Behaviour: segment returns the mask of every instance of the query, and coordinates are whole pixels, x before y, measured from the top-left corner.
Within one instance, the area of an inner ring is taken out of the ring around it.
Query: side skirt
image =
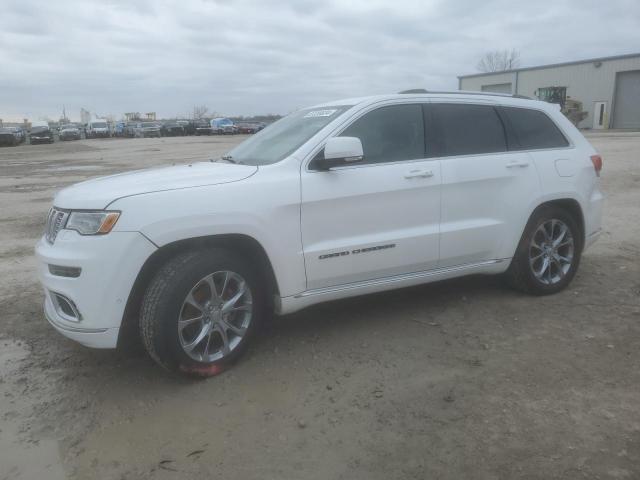
[[[334,286],[308,290],[292,296],[276,298],[276,313],[280,315],[292,313],[314,304],[355,296],[406,287],[453,278],[475,273],[495,274],[504,272],[508,266],[511,258],[484,261],[477,263],[460,265],[398,275]]]

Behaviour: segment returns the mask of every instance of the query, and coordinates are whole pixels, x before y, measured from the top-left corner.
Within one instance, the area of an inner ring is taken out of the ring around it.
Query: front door
[[[379,107],[362,115],[339,134],[360,138],[363,145],[364,159],[363,164],[339,167],[326,172],[302,167],[302,191],[301,224],[308,290],[346,284],[436,268],[439,256],[440,186],[441,180],[440,161],[426,158],[422,106],[418,104],[402,104]]]
[[[604,129],[607,122],[607,102],[595,102],[594,107],[593,129]]]

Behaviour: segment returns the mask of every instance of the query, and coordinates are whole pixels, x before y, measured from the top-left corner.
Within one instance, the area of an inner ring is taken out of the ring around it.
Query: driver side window
[[[424,128],[422,106],[418,104],[402,104],[382,107],[368,113],[357,120],[343,131],[339,136],[358,137],[362,142],[364,157],[364,163],[374,163],[395,162],[425,158],[425,151]]]

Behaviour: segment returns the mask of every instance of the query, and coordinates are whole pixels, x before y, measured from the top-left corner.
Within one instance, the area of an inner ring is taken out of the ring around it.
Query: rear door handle
[[[434,175],[433,171],[429,170],[415,169],[417,170],[412,170],[406,173],[404,177],[406,178],[404,179],[419,178],[426,178],[433,177]]]
[[[507,162],[506,168],[522,168],[527,167],[529,166],[529,162],[525,161],[512,161],[508,163]]]

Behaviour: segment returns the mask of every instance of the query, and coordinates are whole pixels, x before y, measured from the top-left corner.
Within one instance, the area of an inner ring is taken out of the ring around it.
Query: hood
[[[194,164],[144,170],[98,178],[73,185],[60,191],[55,198],[54,205],[59,208],[75,209],[104,209],[116,199],[130,196],[162,191],[228,183],[242,180],[251,176],[257,171],[259,167],[223,163],[201,162]]]

